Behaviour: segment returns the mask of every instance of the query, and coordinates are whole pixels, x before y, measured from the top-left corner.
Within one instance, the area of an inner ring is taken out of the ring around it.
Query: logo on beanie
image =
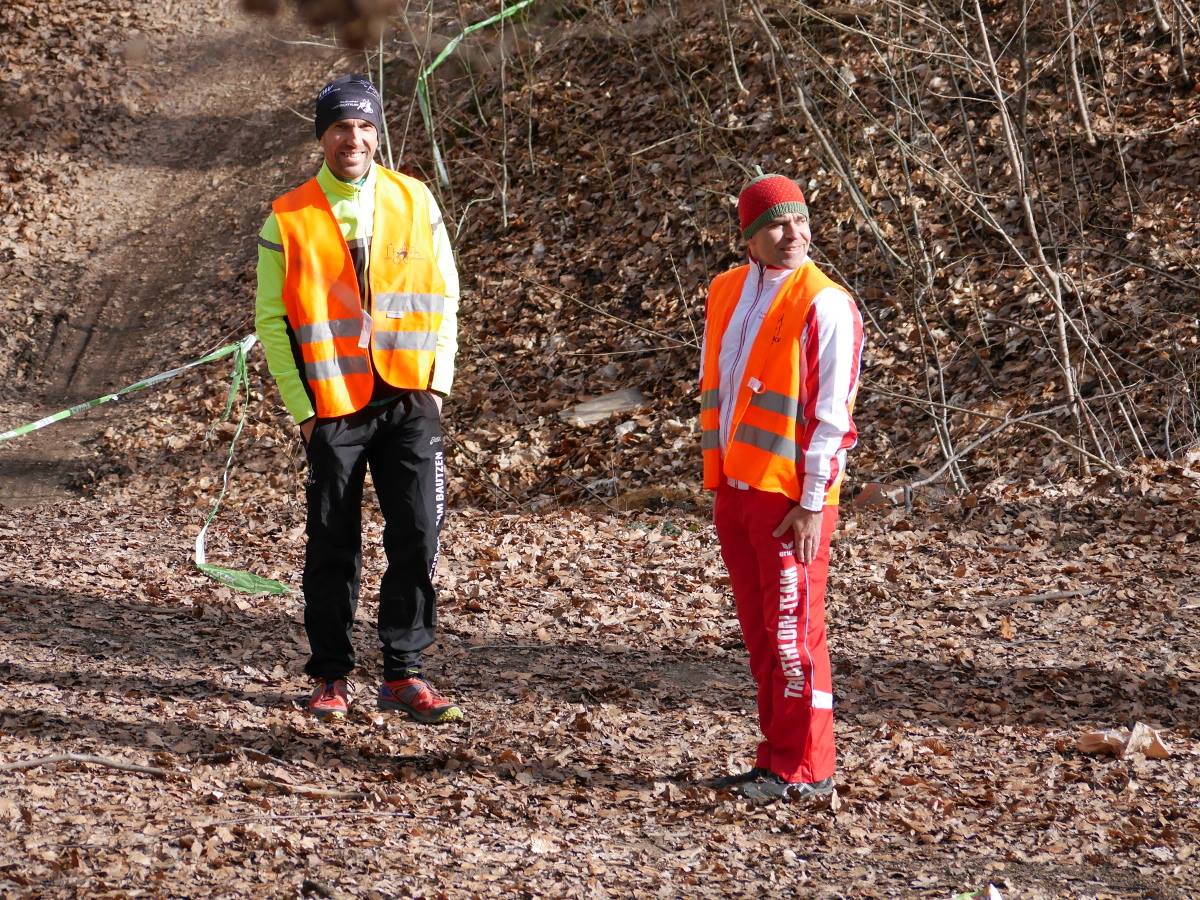
[[[336,110],[356,110],[370,115],[374,114],[373,105],[370,100],[354,99],[345,99],[336,103]]]
[[[377,127],[381,127],[382,99],[375,87],[360,76],[347,76],[329,83],[318,94],[314,119],[315,134],[319,140],[327,128],[340,118],[360,118],[368,120]]]

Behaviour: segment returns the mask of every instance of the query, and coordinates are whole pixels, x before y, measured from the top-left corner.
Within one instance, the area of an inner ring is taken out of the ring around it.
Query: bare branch
[[[170,777],[174,772],[162,768],[146,766],[98,756],[69,753],[57,754],[39,758],[22,760],[9,763],[0,763],[0,771],[8,771],[54,765],[65,762],[100,766],[162,778]]]

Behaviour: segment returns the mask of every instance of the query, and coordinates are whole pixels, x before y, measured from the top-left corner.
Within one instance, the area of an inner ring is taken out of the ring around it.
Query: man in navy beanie
[[[463,711],[431,686],[424,673],[422,652],[436,639],[434,574],[445,505],[441,405],[453,381],[459,284],[452,251],[437,204],[425,184],[372,162],[384,124],[379,91],[362,75],[346,75],[325,86],[316,98],[314,122],[325,161],[316,176],[276,200],[259,236],[256,328],[284,405],[297,423],[308,461],[306,551],[304,573],[305,623],[311,654],[304,670],[314,683],[306,708],[317,717],[345,717],[351,699],[347,681],[357,662],[351,636],[358,599],[361,568],[361,503],[366,470],[369,466],[385,524],[383,540],[388,564],[379,589],[378,633],[384,660],[378,708],[399,711],[420,722],[439,723],[462,720]]]

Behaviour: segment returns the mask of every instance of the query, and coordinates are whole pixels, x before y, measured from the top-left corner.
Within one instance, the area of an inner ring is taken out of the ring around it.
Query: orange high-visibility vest
[[[425,187],[418,181],[377,165],[373,230],[368,268],[368,305],[365,310],[350,251],[316,177],[271,204],[278,223],[285,262],[283,297],[288,320],[302,354],[305,380],[312,391],[317,417],[327,418],[350,414],[366,406],[372,395],[375,369],[387,383],[401,389],[428,389],[445,301],[445,284],[434,258],[430,210]]]
[[[700,395],[704,488],[715,489],[730,478],[767,492],[780,493],[799,503],[802,489],[806,393],[803,382],[805,376],[801,336],[812,301],[821,290],[830,287],[842,288],[809,261],[795,271],[778,290],[752,344],[735,402],[728,447],[720,446],[719,356],[723,338],[751,268],[747,264],[718,275],[710,287],[706,313],[705,355]],[[825,504],[838,505],[841,475],[827,493]]]

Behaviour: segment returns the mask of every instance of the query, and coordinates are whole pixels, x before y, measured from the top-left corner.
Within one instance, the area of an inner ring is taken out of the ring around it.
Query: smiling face
[[[327,164],[335,176],[346,181],[355,181],[367,173],[378,144],[378,132],[371,122],[360,119],[342,119],[330,124],[319,140]]]
[[[807,217],[800,214],[791,214],[772,221],[754,233],[748,241],[748,246],[754,258],[766,265],[787,269],[796,269],[804,262],[811,242],[811,233]]]

